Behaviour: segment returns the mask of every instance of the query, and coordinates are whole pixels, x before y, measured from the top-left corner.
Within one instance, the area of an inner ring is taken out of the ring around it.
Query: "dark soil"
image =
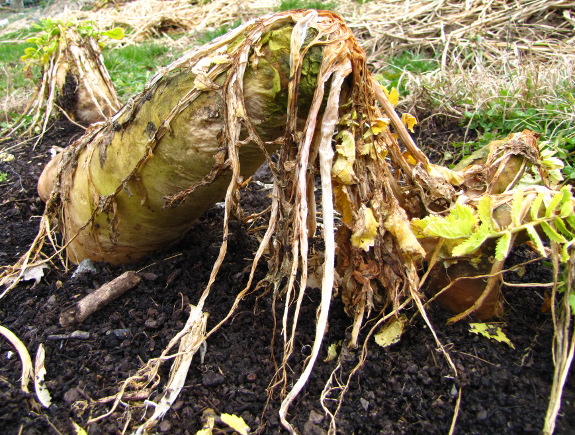
[[[74,433],[73,421],[94,434],[121,433],[126,423],[123,406],[109,418],[87,427],[87,420],[106,411],[109,405],[91,406],[92,401],[115,394],[120,383],[151,357],[157,357],[187,319],[188,304],[196,302],[206,283],[221,242],[222,209],[216,206],[206,213],[179,245],[134,265],[118,267],[97,263],[96,270],[72,278],[73,268],[69,272],[54,264],[37,285],[22,283],[0,302],[0,324],[18,335],[33,355],[41,342],[46,350],[47,385],[53,401],[48,410],[35,403],[34,395],[20,391],[21,365],[17,354],[7,341],[0,337],[0,434]],[[429,306],[429,314],[436,331],[457,366],[458,375],[455,379],[424,321],[412,310],[406,312],[413,320],[399,343],[383,349],[370,340],[366,362],[360,372],[353,377],[337,420],[340,433],[448,433],[451,424],[459,388],[462,392],[461,406],[456,425],[456,434],[538,433],[543,424],[553,373],[551,350],[553,330],[549,312],[542,312],[544,289],[505,288],[506,312],[501,320],[503,329],[516,348],[469,333],[468,320],[446,327],[447,314],[435,306]],[[275,372],[274,360],[281,361],[279,330],[274,333],[271,295],[261,290],[247,296],[229,322],[208,340],[204,362],[195,356],[185,386],[173,408],[157,428],[159,432],[193,434],[200,429],[202,412],[207,408],[242,416],[252,429],[264,433],[284,433],[277,416],[280,388],[275,390],[268,401],[269,385]],[[78,131],[64,123],[56,124],[34,151],[29,145],[16,149],[14,162],[0,163],[0,171],[8,174],[9,180],[1,184],[0,264],[7,265],[16,261],[34,239],[43,206],[36,193],[36,181],[52,145],[65,146]],[[329,427],[318,398],[337,361],[323,362],[329,344],[342,340],[349,334],[350,321],[339,301],[334,299],[322,356],[307,386],[290,410],[290,420],[305,434],[322,434]],[[210,314],[208,327],[225,317],[238,291],[244,287],[257,241],[243,222],[232,222],[227,259],[205,307]],[[143,279],[138,286],[75,327],[63,328],[59,324],[60,313],[80,298],[127,270],[139,270]],[[295,351],[289,362],[290,376],[298,375],[312,343],[319,290],[310,290],[304,302]],[[574,433],[575,424],[573,376],[566,387],[556,433]],[[250,210],[262,208],[270,194],[264,170],[259,179],[248,186],[241,201]],[[527,267],[522,277],[510,272],[505,280],[517,282],[537,282],[550,278],[550,270],[540,263]],[[359,352],[348,351],[341,376],[343,380],[359,359]],[[532,254],[520,247],[508,261],[518,263]],[[57,337],[77,330],[86,332],[83,339]],[[132,424],[143,415],[144,408],[132,412]],[[169,368],[167,363],[161,374],[165,381]]]

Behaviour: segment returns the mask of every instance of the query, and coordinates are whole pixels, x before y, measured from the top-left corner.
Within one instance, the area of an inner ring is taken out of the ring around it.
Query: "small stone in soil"
[[[202,384],[206,387],[212,387],[220,385],[224,383],[225,379],[221,374],[213,372],[207,372],[203,374],[202,379]]]

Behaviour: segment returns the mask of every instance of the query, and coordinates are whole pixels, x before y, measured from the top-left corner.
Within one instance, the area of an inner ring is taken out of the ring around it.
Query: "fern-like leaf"
[[[530,208],[531,219],[533,220],[537,220],[539,216],[539,212],[544,198],[544,195],[541,191],[533,201]]]
[[[544,221],[542,222],[541,223],[541,227],[547,236],[552,242],[561,243],[567,243],[567,240],[561,235],[550,225],[546,222]]]
[[[521,225],[522,216],[521,215],[521,211],[523,207],[523,190],[518,189],[514,192],[511,207],[511,216],[512,222],[515,227]]]
[[[500,261],[506,258],[509,251],[511,240],[511,232],[507,231],[497,240],[495,252],[495,258]]]
[[[491,197],[487,195],[482,197],[479,201],[477,205],[477,212],[482,225],[489,229],[490,232],[497,226],[492,216]]]
[[[477,232],[473,233],[471,236],[455,247],[453,248],[452,253],[453,256],[462,256],[471,253],[480,247],[489,236],[490,234],[489,228],[482,225]]]
[[[545,250],[544,246],[539,235],[533,226],[534,225],[526,225],[525,228],[538,253],[543,256],[545,257],[547,256]]]

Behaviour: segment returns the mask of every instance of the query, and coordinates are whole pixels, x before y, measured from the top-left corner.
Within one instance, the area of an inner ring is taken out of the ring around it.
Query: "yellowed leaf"
[[[414,132],[413,128],[418,122],[416,118],[412,115],[407,113],[403,113],[401,119],[402,123],[413,133]]]
[[[401,336],[404,331],[407,320],[406,316],[401,316],[396,318],[392,318],[386,322],[386,324],[373,336],[377,344],[383,347],[387,347],[398,342],[400,340]]]
[[[88,435],[87,431],[84,429],[82,427],[72,420],[72,422],[75,432],[76,435]]]
[[[355,173],[353,167],[353,162],[351,162],[345,157],[339,154],[332,167],[332,176],[342,184],[350,185],[355,183]]]
[[[374,245],[375,238],[379,224],[375,218],[372,210],[368,207],[362,206],[360,211],[358,220],[354,226],[354,232],[351,238],[352,246],[368,251],[370,247]]]
[[[340,132],[337,137],[340,141],[336,146],[336,154],[337,156],[332,167],[332,176],[342,183],[347,185],[355,183],[355,174],[353,166],[355,159],[355,140],[351,132],[345,130]]]
[[[500,327],[492,324],[480,323],[470,323],[470,332],[482,335],[487,338],[500,342],[504,342],[514,349],[515,347],[513,344],[503,332]]]
[[[389,92],[386,87],[382,86],[383,89],[389,101],[394,107],[398,105],[399,99],[399,94],[398,90],[394,86]]]
[[[243,418],[232,414],[227,414],[223,413],[220,417],[223,423],[229,426],[236,431],[241,435],[249,435],[250,427],[246,423]]]
[[[336,209],[341,213],[343,223],[351,227],[353,217],[352,206],[351,201],[345,186],[340,184],[334,184],[333,189]]]
[[[387,118],[377,118],[371,125],[371,132],[376,135],[384,131],[388,130],[390,120]]]

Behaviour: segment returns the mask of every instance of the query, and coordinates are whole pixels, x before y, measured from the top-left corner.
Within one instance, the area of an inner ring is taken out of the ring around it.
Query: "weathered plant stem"
[[[127,271],[113,280],[105,284],[82,299],[71,308],[64,311],[60,317],[60,322],[61,326],[66,327],[76,323],[82,323],[86,318],[111,302],[121,296],[129,290],[138,285],[142,278],[133,271]]]

